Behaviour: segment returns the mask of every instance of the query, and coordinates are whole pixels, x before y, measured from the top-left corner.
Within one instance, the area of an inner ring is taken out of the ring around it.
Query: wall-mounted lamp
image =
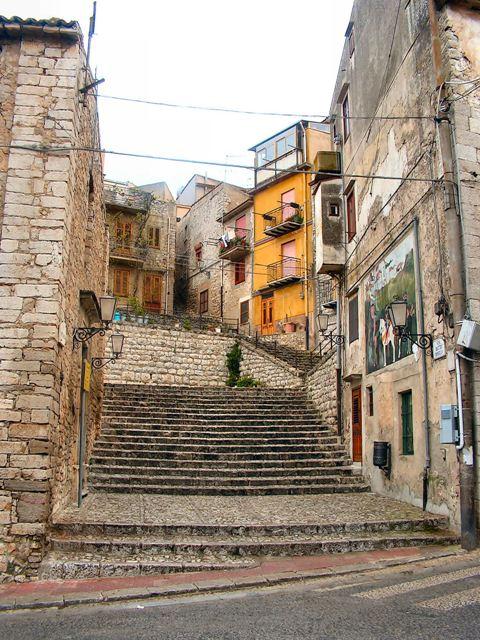
[[[432,351],[433,339],[432,334],[414,334],[409,332],[407,328],[408,310],[408,304],[406,300],[394,300],[387,307],[396,334],[403,343],[408,341],[423,350]]]
[[[329,338],[332,346],[333,344],[338,345],[343,345],[345,340],[345,336],[341,335],[334,334],[333,331],[328,333],[327,332],[329,321],[332,316],[328,314],[321,314],[323,313],[317,315],[319,325],[319,329],[321,334]]]
[[[85,343],[97,334],[104,336],[106,331],[113,320],[116,304],[116,298],[112,296],[104,296],[99,298],[100,315],[101,327],[79,327],[74,330],[74,343]]]
[[[123,346],[125,335],[118,333],[113,333],[110,338],[111,342],[112,356],[109,358],[93,358],[91,362],[93,369],[99,369],[111,362],[114,362],[120,357],[123,350]]]

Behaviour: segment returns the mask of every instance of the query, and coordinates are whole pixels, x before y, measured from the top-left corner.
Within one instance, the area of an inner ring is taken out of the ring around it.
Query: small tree
[[[237,341],[226,355],[227,360],[227,364],[228,376],[226,384],[232,387],[236,386],[237,382],[240,377],[240,366],[242,355],[240,345]]]

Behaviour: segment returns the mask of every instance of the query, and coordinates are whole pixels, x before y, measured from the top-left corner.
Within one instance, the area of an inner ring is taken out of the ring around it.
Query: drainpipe
[[[308,283],[308,268],[307,251],[308,247],[307,236],[307,214],[308,210],[307,203],[307,173],[303,177],[302,187],[303,185],[304,219],[303,223],[304,227],[304,298],[305,320],[305,347],[308,352],[310,345],[310,321],[309,316]],[[299,122],[303,132],[303,143],[305,156],[303,161],[307,161],[307,138],[305,129],[303,122]]]
[[[83,495],[84,473],[84,461],[86,446],[86,392],[84,386],[85,372],[88,354],[88,346],[84,343],[82,343],[81,352],[81,390],[80,405],[79,424],[78,447],[77,455],[78,475],[77,500],[77,506],[80,507],[82,503]]]
[[[169,216],[167,222],[167,249],[166,272],[166,280],[165,293],[164,314],[167,315],[168,313],[168,298],[169,282],[170,248],[170,243],[171,221]]]
[[[342,344],[336,344],[336,375],[337,405],[336,409],[337,417],[337,428],[339,436],[343,436],[343,416],[342,412],[343,400],[342,373]],[[342,285],[340,276],[337,279],[337,291],[336,318],[336,334],[341,336],[341,303],[342,297],[340,293]]]
[[[429,416],[428,391],[427,366],[427,351],[421,348],[422,389],[424,412],[424,419],[423,423],[425,446],[425,463],[423,473],[423,510],[426,510],[428,499],[428,493],[429,471],[431,467],[430,423]],[[420,264],[419,237],[418,219],[416,217],[413,222],[414,233],[415,269],[415,278],[417,283],[418,291],[419,313],[417,314],[419,325],[419,333],[425,334],[424,310],[423,297],[423,288]]]
[[[456,147],[451,124],[448,118],[437,120],[437,130],[444,180],[444,200],[447,248],[449,257],[449,297],[457,335],[458,327],[466,315],[466,284],[464,254],[462,242],[462,229],[461,210],[457,205],[457,198],[460,194],[460,181],[455,182],[454,161],[456,157]],[[475,501],[475,471],[473,451],[473,426],[472,403],[473,396],[471,366],[466,357],[457,358],[459,371],[456,376],[461,388],[457,390],[462,413],[464,447],[459,452],[459,470],[461,529],[461,546],[469,551],[477,547]],[[433,65],[436,76],[436,88],[441,92],[445,79],[442,64],[442,57],[437,14],[434,0],[428,0],[429,16],[431,32]]]

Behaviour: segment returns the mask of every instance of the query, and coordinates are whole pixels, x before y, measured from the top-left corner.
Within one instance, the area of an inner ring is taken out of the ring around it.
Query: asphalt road
[[[380,639],[451,640],[480,638],[480,556],[476,554],[472,559],[449,561],[437,561],[434,566],[413,566],[282,587],[275,589],[239,592],[169,600],[148,600],[123,604],[74,607],[65,609],[0,614],[0,640],[150,640],[154,639],[177,640],[311,640],[361,640]]]

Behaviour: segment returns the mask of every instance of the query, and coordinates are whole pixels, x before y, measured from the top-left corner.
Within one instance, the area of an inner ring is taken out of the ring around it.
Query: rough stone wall
[[[239,317],[239,301],[249,297],[251,289],[251,255],[246,256],[246,281],[238,285],[234,285],[234,267],[231,262],[219,259],[219,248],[217,242],[224,232],[224,228],[220,220],[224,214],[244,201],[248,197],[244,189],[225,183],[221,183],[195,203],[177,225],[177,254],[178,258],[176,308],[195,315],[199,313],[199,296],[201,291],[208,290],[208,310],[206,314],[210,317],[220,317],[222,313],[222,286],[223,288],[223,316],[235,319]],[[199,245],[203,246],[201,260],[197,261],[194,248]]]
[[[309,399],[314,403],[320,414],[324,423],[333,427],[337,425],[337,389],[335,361],[336,361],[335,350],[332,350],[324,356],[320,362],[313,371],[309,372],[306,377],[305,385]]]
[[[73,328],[85,322],[79,301],[79,289],[93,289],[98,294],[103,293],[105,284],[107,239],[102,206],[103,175],[100,157],[84,152],[45,153],[12,148],[2,162],[6,169],[0,253],[0,467],[0,536],[0,571],[8,579],[18,579],[34,574],[42,556],[47,521],[52,509],[70,498],[75,488],[76,441],[80,380],[80,352],[72,350]],[[99,146],[96,106],[94,98],[87,98],[85,106],[79,101],[78,90],[85,81],[83,48],[75,29],[68,37],[32,36],[26,27],[20,40],[16,37],[4,43],[1,58],[7,56],[10,77],[14,73],[16,82],[10,82],[6,102],[14,115],[10,134],[12,144],[25,144]],[[99,422],[102,376],[100,372],[93,375],[90,398],[88,429],[90,443]],[[96,340],[92,345],[95,355],[102,354],[102,341]],[[93,193],[89,196],[89,183],[93,181]],[[16,58],[17,67],[9,67]],[[84,257],[88,246],[88,261]]]
[[[125,343],[123,357],[107,368],[105,381],[109,383],[203,386],[224,386],[227,378],[226,355],[235,343],[235,338],[208,331],[191,331],[160,327],[156,325],[141,325],[123,322],[117,324],[115,328],[125,334]],[[302,379],[294,369],[259,350],[241,343],[243,358],[241,364],[241,375],[250,375],[270,387],[299,387],[302,383]]]
[[[105,191],[105,200],[110,231],[110,262],[108,280],[109,291],[114,292],[114,275],[112,271],[116,268],[127,269],[129,273],[129,296],[123,296],[118,296],[118,305],[126,305],[130,295],[136,297],[143,305],[144,301],[144,274],[161,275],[161,302],[157,312],[172,314],[173,308],[175,265],[176,205],[171,201],[166,201],[134,185],[107,181]],[[141,258],[141,262],[129,261],[125,259],[126,251],[117,241],[115,235],[115,225],[117,221],[130,222],[133,226],[131,247],[127,248],[132,257]],[[148,231],[150,227],[160,229],[160,242],[158,248],[148,245]],[[119,259],[116,254],[124,257]]]
[[[367,320],[366,311],[368,278],[375,278],[377,265],[399,242],[406,233],[412,233],[414,218],[418,220],[420,270],[415,307],[417,318],[420,313],[418,291],[423,290],[425,331],[445,340],[447,351],[454,348],[450,330],[439,322],[434,313],[434,305],[448,288],[450,264],[446,254],[443,191],[439,188],[432,189],[430,178],[438,172],[440,151],[433,119],[367,120],[349,120],[350,135],[346,135],[342,126],[341,101],[348,90],[350,114],[391,116],[428,115],[435,111],[436,88],[427,0],[417,0],[399,8],[398,21],[388,5],[367,0],[355,0],[351,16],[356,46],[352,57],[345,44],[332,103],[332,112],[336,113],[339,132],[343,134],[343,167],[346,174],[390,176],[404,176],[417,179],[406,181],[379,179],[344,179],[343,189],[353,185],[356,204],[356,237],[349,242],[346,237],[347,270],[340,296],[342,333],[346,336],[342,373],[346,381],[343,390],[344,433],[348,433],[352,423],[352,389],[361,388],[363,431],[363,469],[374,490],[420,505],[422,501],[422,475],[425,464],[424,413],[420,356],[411,355],[371,373],[367,370],[366,345]],[[428,356],[427,367],[432,460],[431,464],[428,509],[450,514],[453,524],[458,523],[458,467],[455,447],[439,445],[439,404],[456,402],[454,376],[448,369],[446,358],[435,360]],[[414,435],[414,455],[402,455],[401,392],[412,390]],[[371,462],[374,440],[386,440],[392,444],[392,474],[389,481]],[[348,307],[350,296],[358,295],[358,338],[350,341]],[[373,390],[373,416],[368,411],[368,386]],[[391,44],[391,56],[385,55]]]

